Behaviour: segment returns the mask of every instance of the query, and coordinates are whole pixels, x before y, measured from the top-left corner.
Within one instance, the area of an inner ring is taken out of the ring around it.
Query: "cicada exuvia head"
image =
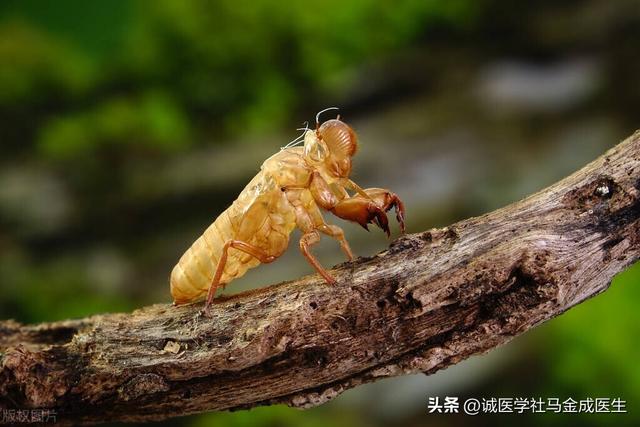
[[[357,136],[351,127],[337,118],[326,121],[318,126],[315,131],[310,130],[305,134],[304,143],[304,154],[308,161],[315,164],[322,164],[330,174],[338,178],[345,178],[350,175],[352,166],[352,157],[357,151]]]

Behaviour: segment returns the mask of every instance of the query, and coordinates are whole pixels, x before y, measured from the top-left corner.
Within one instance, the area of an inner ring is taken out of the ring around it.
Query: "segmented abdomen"
[[[284,196],[279,190],[271,197],[262,197],[247,207],[240,198],[217,218],[181,257],[171,274],[171,293],[176,304],[186,303],[202,298],[206,295],[211,284],[225,243],[230,240],[240,240],[259,248],[267,254],[278,257],[286,250],[289,235],[295,226],[295,218],[292,207],[283,204]],[[260,263],[257,259],[232,247],[228,252],[227,259],[219,284],[225,284],[245,274],[247,270],[256,266]]]
[[[207,293],[214,277],[225,243],[230,240],[239,240],[257,248],[266,254],[277,258],[287,249],[290,234],[296,226],[295,212],[282,189],[282,185],[300,185],[308,182],[309,173],[305,168],[298,150],[289,149],[280,152],[265,161],[260,172],[250,181],[230,207],[215,220],[184,254],[172,271],[170,280],[172,297],[177,304],[190,302],[204,297]],[[227,261],[219,284],[225,284],[245,274],[248,269],[257,266],[260,262],[250,255],[233,248],[228,251]]]
[[[229,219],[229,208],[216,219],[182,256],[172,272],[170,282],[173,299],[178,304],[184,303],[199,299],[206,294],[211,283],[225,242],[234,238],[235,231]]]

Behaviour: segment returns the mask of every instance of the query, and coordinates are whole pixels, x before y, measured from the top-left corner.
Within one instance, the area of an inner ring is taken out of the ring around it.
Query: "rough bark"
[[[429,374],[497,346],[607,288],[613,276],[640,257],[640,131],[573,175],[530,197],[489,214],[398,239],[384,252],[335,267],[332,273],[340,283],[332,288],[316,275],[217,300],[211,319],[195,317],[201,304],[178,307],[155,305],[127,314],[105,314],[82,319],[36,325],[24,325],[11,321],[0,322],[0,408],[31,407],[53,408],[62,422],[74,423],[113,420],[156,420],[204,411],[246,408],[283,402],[296,407],[316,406],[359,384],[390,376],[422,372]]]

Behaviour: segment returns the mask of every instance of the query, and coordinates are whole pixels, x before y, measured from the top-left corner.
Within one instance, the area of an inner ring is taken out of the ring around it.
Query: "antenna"
[[[339,108],[337,107],[329,107],[319,111],[316,115],[316,129],[319,125],[319,123],[320,115],[325,112],[331,110],[339,110]]]

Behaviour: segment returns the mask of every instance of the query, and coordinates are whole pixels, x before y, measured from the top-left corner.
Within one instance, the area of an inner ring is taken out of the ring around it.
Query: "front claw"
[[[343,200],[330,210],[330,211],[340,218],[355,222],[359,224],[368,231],[368,224],[374,224],[378,226],[389,236],[390,234],[387,215],[381,205],[374,200],[366,199],[363,197],[358,196]]]
[[[400,227],[402,233],[405,233],[405,212],[404,205],[400,198],[394,193],[389,192],[388,199],[389,200],[385,207],[385,210],[388,211],[393,208],[395,209],[396,217]]]
[[[388,218],[386,214],[384,209],[372,202],[371,201],[367,208],[369,215],[367,222],[370,223],[374,223],[379,227],[386,233],[387,237],[390,237],[390,232]]]
[[[402,233],[405,233],[405,209],[402,200],[394,193],[388,190],[379,188],[365,189],[368,196],[379,206],[385,211],[385,212],[395,208],[396,217]]]

